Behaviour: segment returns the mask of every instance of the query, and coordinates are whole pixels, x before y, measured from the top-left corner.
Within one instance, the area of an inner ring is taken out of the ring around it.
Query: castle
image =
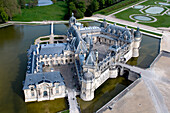
[[[63,65],[67,65],[74,64],[75,69],[79,87],[80,87],[79,93],[81,98],[85,101],[91,101],[94,97],[94,91],[109,78],[116,78],[118,75],[118,71],[121,75],[121,70],[119,70],[116,64],[118,62],[126,62],[132,57],[139,57],[139,49],[141,41],[142,35],[138,27],[136,31],[132,30],[134,29],[129,30],[128,28],[109,24],[104,20],[99,27],[94,26],[92,27],[85,27],[80,23],[77,22],[73,14],[69,21],[69,26],[67,38],[65,43],[42,44],[32,45],[28,51],[28,64],[27,68],[26,77],[23,88],[25,96],[25,102],[35,101],[52,100],[58,98],[66,97],[68,92],[64,78],[60,71],[56,71],[52,69],[48,72],[44,72],[44,67],[48,66]]]

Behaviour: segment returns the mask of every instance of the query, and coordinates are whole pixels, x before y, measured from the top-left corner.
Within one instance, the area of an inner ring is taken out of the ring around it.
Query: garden
[[[154,0],[149,0],[139,5],[137,5],[121,12],[114,15],[117,18],[125,20],[134,22],[138,22],[138,23],[147,25],[155,27],[169,27],[170,25],[170,21],[169,23],[170,17],[170,13],[169,9],[170,7],[170,3],[165,2],[167,1],[159,0],[160,1]]]

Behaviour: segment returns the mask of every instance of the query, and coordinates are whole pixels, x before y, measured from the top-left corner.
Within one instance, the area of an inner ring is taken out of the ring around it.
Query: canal
[[[65,99],[57,99],[53,101],[39,102],[29,103],[25,103],[22,88],[23,87],[22,82],[25,78],[26,67],[27,63],[27,54],[26,52],[30,45],[34,43],[34,40],[40,36],[49,35],[50,33],[50,25],[13,25],[15,26],[10,26],[0,29],[0,109],[1,113],[42,113],[55,112],[63,110],[68,109],[68,105]],[[95,106],[91,109],[98,109],[99,106],[103,106],[98,104],[105,101],[105,96],[109,97],[106,100],[112,98],[119,92],[125,88],[130,84],[129,81],[124,80],[124,78],[119,77],[115,79],[110,79],[95,92],[95,95],[97,95],[93,101],[85,104],[81,99],[77,100],[85,105],[82,109],[86,109],[90,106]],[[131,59],[128,63],[131,64],[136,65],[140,67],[148,67],[153,60],[157,55],[159,50],[159,46],[160,40],[149,36],[143,35],[143,39],[141,44],[140,55],[138,58]],[[54,34],[67,34],[68,24],[55,24],[54,27]],[[98,24],[100,23],[93,22],[89,23],[85,23],[86,26],[100,25]],[[95,105],[94,102],[99,102]]]

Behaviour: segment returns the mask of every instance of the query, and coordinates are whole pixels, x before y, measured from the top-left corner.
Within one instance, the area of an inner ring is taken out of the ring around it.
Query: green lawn
[[[51,20],[63,20],[65,15],[68,11],[67,9],[67,5],[66,3],[62,1],[58,1],[58,2],[52,5],[46,6],[41,6],[28,9],[22,9],[22,13],[17,15],[13,17],[13,21],[36,21]]]
[[[158,19],[156,20],[158,21],[151,23],[146,23],[140,22],[138,23],[142,24],[155,27],[168,27],[170,26],[170,22],[169,19],[170,21],[170,16],[166,15],[161,16],[157,16],[151,15],[152,16]],[[129,17],[130,15],[135,14],[143,14],[138,10],[140,9],[135,9],[132,8],[128,9],[119,13],[114,15],[115,17],[121,19],[134,22],[134,20],[131,20]],[[142,5],[147,5],[145,6],[150,5],[155,5],[154,2],[159,1],[157,0],[149,0],[146,2],[142,3]],[[159,0],[160,1],[164,2],[163,1],[163,0]]]
[[[127,7],[142,1],[144,0],[131,0],[131,3],[130,0],[126,0],[124,1],[123,1],[109,7],[103,9],[93,13],[95,14],[99,14],[108,15],[120,10]]]

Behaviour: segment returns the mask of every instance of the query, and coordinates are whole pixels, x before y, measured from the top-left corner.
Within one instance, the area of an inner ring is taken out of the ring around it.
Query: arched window
[[[47,91],[44,91],[43,94],[44,96],[48,96],[48,95]]]

